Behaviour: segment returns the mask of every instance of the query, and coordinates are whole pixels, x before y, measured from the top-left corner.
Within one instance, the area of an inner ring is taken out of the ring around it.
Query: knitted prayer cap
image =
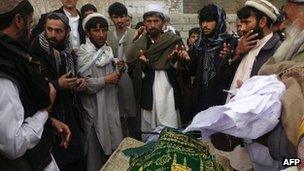
[[[91,20],[92,18],[99,17],[104,19],[108,22],[106,23],[109,24],[109,21],[107,17],[99,13],[91,13],[93,14],[88,14],[90,15],[86,16],[82,23],[83,30],[85,30],[86,25],[90,19]]]
[[[9,13],[9,12],[13,11],[16,7],[20,5],[20,3],[28,1],[26,0],[0,0],[0,15],[3,14]]]

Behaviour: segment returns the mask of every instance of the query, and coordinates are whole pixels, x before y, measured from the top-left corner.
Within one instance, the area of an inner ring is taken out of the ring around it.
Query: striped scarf
[[[51,56],[54,57],[55,60],[55,64],[57,73],[61,73],[61,69],[63,66],[63,62],[66,63],[65,71],[62,72],[68,73],[70,71],[73,76],[75,76],[76,75],[75,70],[75,58],[72,52],[72,49],[69,42],[69,39],[66,39],[64,43],[64,50],[60,51],[51,46],[45,35],[45,32],[42,32],[39,36],[39,41],[42,48],[43,49]]]

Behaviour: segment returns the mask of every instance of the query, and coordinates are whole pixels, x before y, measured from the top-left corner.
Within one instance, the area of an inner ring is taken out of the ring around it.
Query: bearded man
[[[5,0],[0,2],[0,105],[0,162],[0,166],[1,170],[13,171],[14,170],[23,170],[28,171],[35,170],[58,171],[59,169],[51,154],[51,148],[49,140],[52,136],[52,126],[56,132],[62,139],[61,143],[62,147],[66,148],[70,139],[70,131],[68,126],[54,118],[50,118],[52,106],[56,97],[56,91],[52,85],[41,76],[39,68],[40,64],[35,60],[29,56],[27,46],[29,42],[30,34],[30,26],[33,21],[33,15],[34,9],[28,0]]]
[[[237,12],[238,17],[241,23],[241,30],[244,36],[241,38],[239,43],[236,49],[236,54],[235,58],[241,61],[236,72],[232,83],[230,89],[237,89],[237,82],[241,81],[242,82],[257,74],[262,65],[273,55],[276,49],[280,46],[281,43],[279,35],[273,34],[273,25],[276,20],[279,13],[276,7],[269,2],[265,0],[260,0],[254,1],[248,0],[250,1],[246,1],[245,6]]]
[[[69,38],[70,31],[69,20],[66,16],[60,13],[50,13],[46,19],[45,31],[39,34],[33,41],[30,48],[30,54],[42,64],[42,75],[50,81],[54,86],[58,94],[57,98],[54,105],[52,113],[53,113],[55,118],[65,123],[70,127],[72,134],[71,142],[67,149],[63,149],[58,145],[59,143],[55,140],[53,143],[53,148],[54,156],[61,170],[67,169],[70,170],[74,170],[82,167],[83,147],[81,139],[82,131],[83,130],[81,117],[82,111],[79,98],[78,97],[78,91],[81,91],[85,86],[85,82],[83,78],[77,78],[75,65],[76,57],[71,48]]]
[[[170,32],[163,32],[162,29],[165,23],[165,17],[162,12],[153,10],[147,8],[143,17],[147,32],[142,35],[133,45],[128,55],[130,57],[128,61],[130,75],[133,80],[133,84],[135,91],[135,95],[137,102],[141,108],[141,130],[145,132],[153,131],[157,126],[164,126],[177,128],[180,126],[179,121],[179,113],[180,87],[177,81],[176,75],[178,71],[177,61],[182,61],[190,58],[182,45],[181,38]]]
[[[304,124],[303,120],[304,110],[304,97],[303,92],[304,88],[303,81],[304,53],[304,0],[287,0],[287,1],[284,7],[284,11],[286,20],[283,23],[286,28],[286,38],[276,52],[260,70],[259,74],[263,75],[278,74],[286,86],[286,90],[282,98],[283,110],[281,116],[281,120],[283,127],[278,131],[283,133],[291,143],[290,145],[297,149],[299,158],[304,159],[303,151],[304,147]],[[274,156],[281,159],[284,158],[283,154]],[[300,166],[300,169],[304,167],[303,161]],[[281,136],[281,140],[276,142],[284,140],[285,138]],[[284,146],[283,149],[288,149],[288,146]]]
[[[303,12],[304,2],[300,0],[288,0],[284,8],[286,20],[282,23],[286,26],[286,38],[274,54],[261,68],[258,73],[260,75],[269,75],[276,74],[285,85],[286,89],[281,98],[282,106],[280,121],[273,130],[261,137],[255,140],[254,141],[262,144],[267,147],[268,153],[272,160],[279,161],[279,166],[285,158],[292,158],[299,157],[303,160],[303,152],[304,142],[303,138],[304,132],[303,126],[304,102],[303,90],[304,88],[303,82],[304,52],[304,21],[303,17],[304,11]],[[234,138],[230,138],[229,142],[233,142]],[[303,169],[303,164],[299,167]],[[298,154],[295,153],[297,149]],[[239,141],[238,143],[244,143]],[[264,160],[263,163],[268,160]]]

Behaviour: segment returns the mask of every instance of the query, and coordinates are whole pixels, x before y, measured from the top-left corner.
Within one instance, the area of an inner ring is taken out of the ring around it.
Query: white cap
[[[95,13],[97,12],[93,13],[92,13],[86,16],[83,21],[82,24],[83,30],[85,30],[85,25],[86,27],[87,22],[93,18],[97,17],[104,18],[107,22],[109,25],[109,21],[107,17],[99,13]]]
[[[249,0],[245,2],[245,6],[249,6],[255,8],[260,11],[264,13],[270,18],[274,21],[278,20],[277,19],[278,14],[279,16],[279,12],[277,8],[272,4],[266,0]]]
[[[145,13],[153,11],[161,13],[165,15],[168,15],[169,13],[168,7],[167,9],[165,5],[155,4],[150,4],[146,6],[144,12]]]

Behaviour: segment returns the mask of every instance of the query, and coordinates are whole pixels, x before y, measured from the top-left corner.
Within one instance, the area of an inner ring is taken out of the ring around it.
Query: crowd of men
[[[0,0],[0,170],[44,170],[48,171],[67,170],[85,170],[92,171],[99,170],[118,146],[124,137],[130,137],[144,141],[148,140],[153,131],[168,127],[181,129],[189,125],[196,114],[214,106],[223,105],[233,99],[230,92],[239,88],[250,78],[257,75],[269,75],[276,74],[285,85],[286,89],[282,97],[282,110],[279,124],[270,132],[252,141],[261,144],[265,150],[261,155],[261,148],[251,148],[252,152],[242,146],[249,141],[219,132],[211,135],[211,141],[217,149],[230,152],[231,166],[237,170],[279,170],[286,169],[281,162],[286,158],[301,158],[302,162],[299,168],[304,168],[304,93],[304,74],[304,0],[287,0],[281,11],[266,0],[248,0],[237,12],[237,34],[231,34],[228,30],[225,11],[222,7],[212,4],[204,6],[198,13],[199,27],[190,30],[186,46],[182,41],[179,32],[170,25],[170,17],[160,5],[151,4],[145,8],[142,20],[136,29],[131,28],[132,16],[124,4],[116,2],[108,7],[108,17],[97,12],[97,8],[91,4],[85,4],[79,12],[76,7],[78,0],[61,0],[62,8],[42,15],[37,25],[32,30],[33,15],[34,9],[28,0]],[[110,30],[110,20],[114,23],[114,28]],[[243,160],[248,158],[248,163],[238,161]]]

